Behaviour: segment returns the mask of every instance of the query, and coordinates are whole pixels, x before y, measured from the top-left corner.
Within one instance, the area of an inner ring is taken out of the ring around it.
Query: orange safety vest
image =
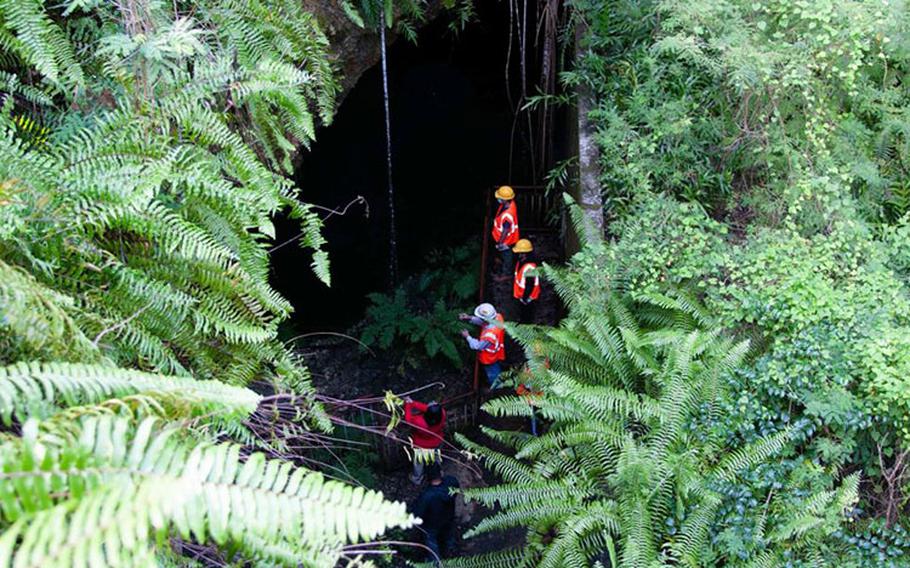
[[[537,264],[530,262],[523,265],[516,264],[513,287],[513,298],[520,299],[524,297],[527,281],[526,274],[528,270],[537,269]],[[538,300],[540,293],[540,285],[538,276],[534,276],[532,291],[530,295],[530,300]]]
[[[543,392],[540,390],[535,390],[533,386],[527,385],[520,383],[516,389],[516,394],[519,396],[525,397],[527,402],[532,405],[532,398],[539,398],[543,396]]]
[[[478,353],[478,359],[481,364],[486,365],[490,365],[505,359],[504,339],[505,331],[504,327],[491,323],[487,323],[482,329],[479,339],[482,341],[486,341],[490,344]],[[505,322],[502,314],[497,314],[495,319],[501,324]]]
[[[519,231],[517,209],[514,200],[510,200],[507,204],[503,204],[499,207],[493,222],[492,235],[495,243],[499,243],[502,237],[504,224],[507,221],[511,223],[511,232],[504,238],[502,244],[512,247],[519,239]]]

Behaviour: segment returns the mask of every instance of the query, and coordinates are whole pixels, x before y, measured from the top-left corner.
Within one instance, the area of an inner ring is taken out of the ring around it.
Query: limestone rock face
[[[302,8],[314,14],[330,41],[332,54],[341,73],[340,80],[340,89],[337,104],[341,103],[346,95],[365,71],[380,61],[380,44],[378,30],[358,27],[343,11],[338,0],[301,0]],[[440,13],[442,6],[442,0],[431,0],[424,5],[424,24],[430,21]],[[392,30],[387,36],[390,42],[396,41],[396,34]]]

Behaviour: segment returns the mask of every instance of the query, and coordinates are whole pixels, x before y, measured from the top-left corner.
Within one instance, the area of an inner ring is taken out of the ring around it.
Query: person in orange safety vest
[[[496,389],[499,385],[498,378],[502,371],[501,362],[506,359],[504,343],[505,339],[504,318],[490,303],[484,303],[477,306],[472,317],[467,314],[460,314],[459,319],[463,321],[469,321],[482,328],[478,339],[471,337],[467,330],[463,330],[462,334],[471,349],[477,352],[478,361],[483,367],[491,389]]]
[[[531,383],[533,377],[530,361],[522,370],[519,376],[519,383],[515,390],[516,394],[520,397],[524,398],[530,408],[531,413],[530,420],[531,432],[533,436],[538,436],[537,419],[535,408],[544,395],[542,390],[534,387]],[[539,341],[535,341],[532,348],[535,357],[540,357],[543,353],[542,345]],[[548,357],[543,359],[542,371],[550,369],[550,362]]]
[[[540,399],[543,395],[543,392],[534,388],[531,384],[520,383],[516,388],[516,394],[521,397],[523,397],[530,407],[531,413],[530,420],[531,432],[534,437],[538,436],[536,412],[535,409],[536,401]]]
[[[513,290],[513,297],[521,303],[520,323],[534,323],[534,314],[537,300],[540,295],[540,279],[537,272],[538,268],[537,262],[533,257],[533,245],[529,239],[520,239],[512,249],[518,256],[514,269]]]
[[[515,192],[510,186],[501,186],[494,194],[498,203],[492,226],[492,238],[497,249],[501,254],[502,265],[500,276],[496,277],[496,281],[504,281],[508,278],[509,272],[512,268],[513,257],[511,248],[517,243],[520,238],[517,209],[515,202]]]

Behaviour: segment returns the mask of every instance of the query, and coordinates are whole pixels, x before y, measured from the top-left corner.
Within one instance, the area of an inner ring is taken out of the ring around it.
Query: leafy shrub
[[[880,218],[894,206],[882,207],[881,202],[891,194],[899,207],[907,126],[908,93],[899,78],[907,67],[908,55],[903,39],[904,5],[871,1],[809,5],[799,1],[756,2],[737,0],[720,4],[708,2],[586,0],[572,3],[587,26],[583,54],[572,71],[564,75],[570,84],[585,83],[594,91],[596,106],[590,117],[598,128],[603,190],[608,210],[622,217],[638,195],[661,191],[699,203],[712,210],[723,210],[758,193],[756,210],[773,218],[780,210],[767,194],[781,195],[802,172],[824,171],[825,165],[836,165],[860,197],[880,198],[863,209]]]
[[[372,304],[366,311],[366,321],[360,339],[367,345],[394,352],[400,355],[402,361],[416,367],[424,360],[442,357],[456,367],[462,366],[464,362],[458,350],[460,325],[456,316],[477,292],[477,248],[473,244],[432,253],[427,259],[428,269],[411,277],[392,294],[373,293],[368,296]]]
[[[869,412],[886,419],[897,425],[906,445],[910,440],[910,335],[907,328],[885,330],[880,336],[870,338],[864,343],[861,361],[865,371],[866,380],[864,386],[867,392],[870,406]]]
[[[663,196],[635,209],[624,221],[613,225],[618,231],[616,244],[606,254],[620,281],[632,283],[635,296],[642,299],[680,287],[694,286],[720,322],[754,339],[752,357],[727,379],[731,397],[720,402],[724,409],[721,428],[730,434],[734,445],[747,444],[785,428],[791,432],[790,443],[794,458],[764,472],[777,484],[793,478],[816,479],[811,485],[827,485],[837,480],[839,472],[861,468],[874,488],[882,476],[880,456],[892,457],[909,443],[904,432],[908,425],[907,353],[910,334],[910,300],[899,249],[890,248],[906,237],[901,225],[885,231],[880,239],[824,186],[808,184],[793,191],[791,211],[776,228],[753,228],[748,240],[725,240],[715,224],[699,211],[695,220],[688,219],[696,209],[662,204]],[[724,536],[731,551],[755,545],[748,522]],[[743,507],[755,498],[753,492],[739,488]],[[796,456],[807,457],[819,469],[812,473]],[[654,250],[655,266],[647,270],[648,251]],[[680,235],[681,243],[663,243],[668,235]],[[738,512],[729,520],[742,524]]]
[[[610,249],[608,254],[622,269],[616,272],[627,280],[632,293],[643,293],[656,291],[667,286],[682,286],[692,283],[699,283],[702,279],[715,277],[724,263],[726,250],[724,239],[728,229],[723,225],[711,219],[697,203],[685,203],[663,195],[650,195],[639,199],[628,217],[613,224],[610,228],[611,232],[622,237],[621,245]]]
[[[901,387],[902,377],[894,342],[910,331],[910,298],[904,285],[886,266],[882,247],[851,222],[835,223],[828,233],[804,237],[785,230],[763,232],[746,245],[733,250],[727,285],[714,289],[713,299],[729,321],[755,326],[770,343],[766,354],[756,362],[761,367],[750,387],[771,396],[761,400],[789,399],[787,415],[794,416],[793,409],[805,410],[817,429],[832,429],[848,450],[853,449],[859,435],[881,439],[888,428],[906,429],[908,395]],[[887,424],[870,429],[873,422]],[[849,453],[836,462],[842,464]]]
[[[614,227],[620,232],[618,241],[610,254],[623,279],[631,282],[636,294],[646,295],[647,291],[690,285],[702,291],[709,307],[727,325],[753,333],[758,350],[753,369],[741,375],[744,390],[760,396],[750,399],[747,405],[768,404],[743,423],[748,430],[754,424],[789,423],[806,411],[814,432],[833,428],[842,444],[841,465],[856,448],[857,435],[884,431],[868,428],[874,420],[899,428],[905,427],[903,372],[898,356],[903,352],[897,344],[910,330],[910,294],[898,275],[887,268],[892,258],[883,242],[875,240],[862,222],[851,220],[842,209],[826,205],[830,220],[825,231],[803,234],[804,227],[758,228],[743,244],[725,242],[723,228],[692,207],[668,204],[666,198],[656,196]],[[801,200],[796,215],[802,215],[806,202]],[[655,266],[645,269],[649,258],[653,258]]]
[[[443,300],[437,300],[433,305],[432,310],[415,313],[404,289],[398,288],[392,297],[382,294],[372,294],[368,296],[373,304],[367,310],[368,323],[362,332],[361,339],[366,345],[375,345],[384,350],[392,350],[401,354],[402,358],[416,368],[422,357],[431,358],[443,356],[455,366],[460,366],[463,362],[458,352],[455,342],[460,327],[457,322],[457,310],[447,309]]]
[[[846,553],[840,565],[846,568],[896,568],[907,564],[907,552],[910,548],[910,533],[900,525],[889,528],[884,527],[879,521],[864,527],[849,527],[834,533],[835,538],[842,540]]]
[[[841,526],[858,493],[858,474],[839,479],[823,467],[791,453],[793,428],[784,424],[746,442],[729,434],[725,403],[738,393],[728,379],[748,351],[748,342],[735,342],[688,299],[671,292],[651,302],[634,302],[612,279],[602,277],[613,256],[589,248],[574,258],[570,270],[550,270],[547,275],[569,307],[569,317],[554,328],[510,327],[510,331],[525,348],[534,384],[545,394],[531,402],[520,396],[500,397],[486,403],[483,409],[496,416],[528,417],[533,410],[547,424],[541,436],[484,427],[484,434],[515,451],[501,452],[459,436],[468,453],[479,456],[504,479],[501,485],[461,490],[465,497],[500,510],[480,522],[468,536],[520,526],[525,534],[525,547],[452,562],[448,566],[489,566],[588,567],[599,558],[613,566],[689,565],[700,566],[808,565],[839,550],[840,543],[830,535]]]

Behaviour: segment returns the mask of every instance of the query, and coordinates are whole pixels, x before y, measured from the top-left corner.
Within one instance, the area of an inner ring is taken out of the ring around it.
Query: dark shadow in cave
[[[447,29],[448,22],[439,20],[422,29],[416,45],[399,38],[389,49],[389,74],[400,269],[403,277],[420,269],[426,255],[435,249],[455,246],[480,234],[484,193],[497,183],[528,184],[530,175],[516,138],[512,178],[508,172],[513,116],[506,94],[505,69],[508,40],[508,6],[501,2],[478,2],[478,19],[456,36]],[[345,216],[328,219],[324,231],[332,264],[332,286],[327,288],[309,271],[311,253],[291,244],[272,253],[272,283],[295,307],[294,332],[343,330],[358,321],[367,305],[366,294],[386,287],[388,255],[388,219],[383,109],[380,70],[378,65],[365,72],[343,102],[331,127],[321,129],[314,147],[304,155],[296,176],[304,201],[331,208],[342,208],[359,194],[368,201],[368,217],[363,207],[352,207]],[[294,221],[277,220],[277,243],[292,237],[299,231]]]

